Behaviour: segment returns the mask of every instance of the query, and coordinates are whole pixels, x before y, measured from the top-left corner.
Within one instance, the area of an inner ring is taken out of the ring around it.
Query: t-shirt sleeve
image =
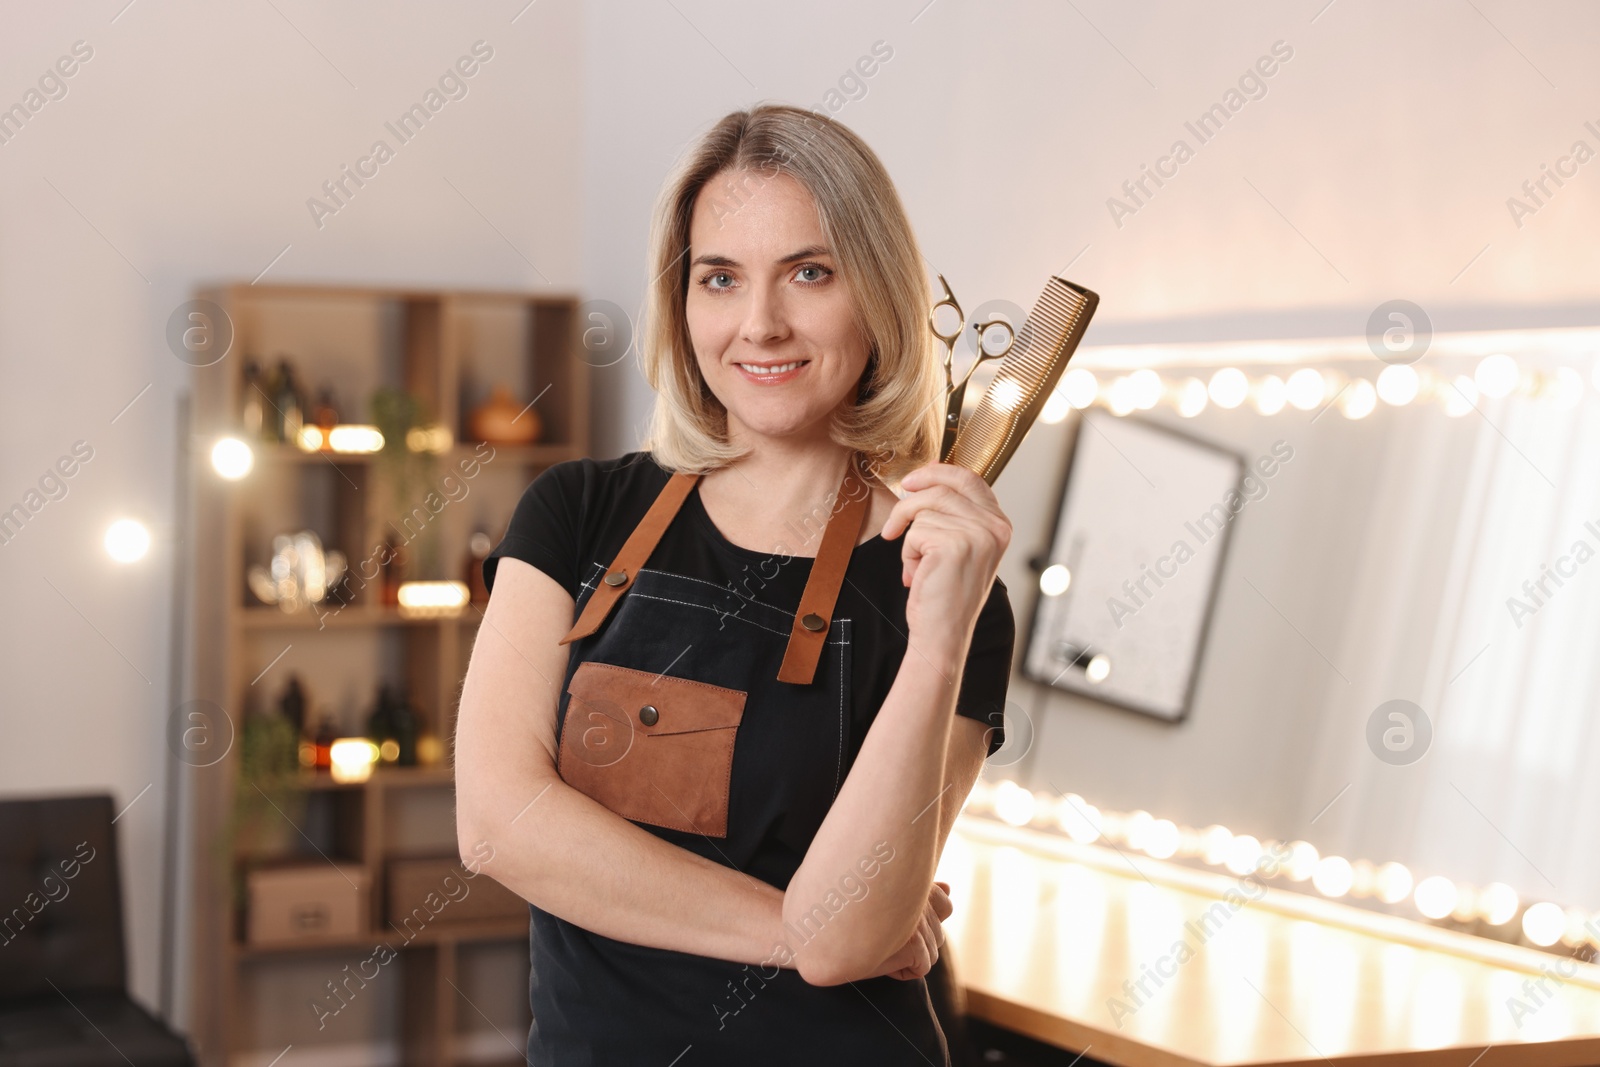
[[[503,539],[482,562],[485,584],[492,590],[498,559],[509,557],[523,561],[541,570],[563,586],[576,601],[579,589],[580,514],[584,475],[581,461],[568,461],[548,467],[538,475],[524,492],[516,506]]]
[[[1003,720],[1015,639],[1015,623],[1007,589],[997,576],[975,626],[957,700],[956,714],[976,719],[990,727],[987,756],[991,756],[1003,746],[1005,738]]]

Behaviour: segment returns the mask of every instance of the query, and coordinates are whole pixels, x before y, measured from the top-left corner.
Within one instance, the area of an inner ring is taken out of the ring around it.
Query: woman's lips
[[[808,366],[810,361],[789,361],[789,364],[780,364],[776,366],[786,366],[790,364],[799,364],[787,370],[763,373],[749,370],[743,365],[735,364],[740,373],[746,380],[759,385],[777,385],[792,380]]]

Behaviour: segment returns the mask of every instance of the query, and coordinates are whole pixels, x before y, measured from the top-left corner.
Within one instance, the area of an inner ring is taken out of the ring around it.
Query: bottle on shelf
[[[246,362],[243,374],[242,397],[240,420],[242,429],[247,436],[258,439],[263,435],[265,405],[262,390],[262,371],[257,361],[251,359]]]
[[[333,743],[338,738],[338,731],[331,717],[325,714],[321,718],[314,740],[315,755],[314,767],[319,770],[327,770],[331,768],[331,750]]]
[[[331,387],[324,386],[319,392],[314,409],[314,422],[323,432],[323,440],[327,441],[327,435],[341,420]]]
[[[277,378],[277,394],[274,401],[280,422],[279,439],[290,444],[297,444],[305,419],[305,409],[304,394],[287,358],[280,356]]]
[[[293,727],[297,738],[305,735],[306,727],[305,712],[307,703],[303,686],[297,674],[291,674],[285,686],[284,691],[278,702],[279,711]]]
[[[382,764],[394,764],[398,759],[400,750],[393,719],[394,702],[389,686],[385,684],[380,684],[375,706],[367,721],[367,737],[379,746],[379,757]]]
[[[417,766],[417,745],[420,723],[403,690],[396,697],[390,709],[390,720],[398,747],[396,763],[400,766]]]

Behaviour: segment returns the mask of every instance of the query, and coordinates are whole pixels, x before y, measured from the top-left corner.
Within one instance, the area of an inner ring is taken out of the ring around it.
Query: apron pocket
[[[564,782],[629,820],[719,838],[727,836],[729,791],[735,738],[747,698],[743,691],[588,660],[578,666],[568,687],[569,701],[558,748],[557,768]]]

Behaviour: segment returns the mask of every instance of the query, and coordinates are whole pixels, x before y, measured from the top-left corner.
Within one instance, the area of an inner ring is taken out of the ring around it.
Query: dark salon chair
[[[0,801],[0,1067],[176,1067],[195,1063],[187,1043],[127,996],[124,937],[112,798],[107,795]]]

